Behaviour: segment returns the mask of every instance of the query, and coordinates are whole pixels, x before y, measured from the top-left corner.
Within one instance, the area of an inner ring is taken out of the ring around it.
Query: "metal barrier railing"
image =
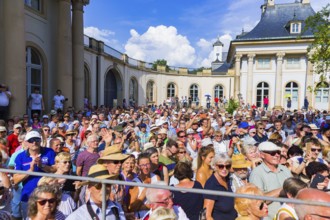
[[[201,189],[183,188],[175,187],[162,185],[152,184],[148,184],[133,182],[129,182],[116,180],[98,179],[94,178],[77,176],[65,175],[61,175],[49,173],[33,172],[24,171],[8,169],[0,169],[0,173],[1,172],[16,174],[27,174],[33,176],[41,176],[57,178],[61,178],[80,181],[88,181],[102,184],[102,220],[105,220],[106,210],[106,202],[105,198],[106,190],[106,184],[115,184],[129,186],[134,186],[150,188],[164,189],[172,191],[183,191],[192,193],[212,195],[222,196],[229,197],[235,197],[253,199],[260,200],[286,203],[299,204],[313,206],[321,206],[330,207],[330,203],[325,202],[311,201],[300,200],[296,199],[280,198],[265,196],[252,195],[244,194],[240,194],[229,192],[222,192],[211,190]]]

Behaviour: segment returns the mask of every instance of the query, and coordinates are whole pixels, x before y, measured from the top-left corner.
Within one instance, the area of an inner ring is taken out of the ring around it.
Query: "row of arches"
[[[151,80],[147,82],[146,93],[147,101],[150,102],[156,102],[156,98],[155,93],[156,93],[156,89],[154,81]],[[192,84],[189,88],[189,89],[188,93],[191,98],[192,96],[192,101],[196,101],[198,97],[200,100],[201,96],[199,86],[196,84]],[[167,98],[176,97],[174,96],[179,96],[178,91],[177,85],[172,82],[167,85],[166,92],[167,96]],[[223,98],[224,96],[224,87],[219,84],[214,87],[214,92],[213,97]]]
[[[43,92],[43,87],[48,84],[45,83],[44,64],[40,51],[34,47],[30,46],[26,48],[26,93],[28,97],[34,90],[34,88],[38,88]],[[121,79],[119,72],[115,69],[110,69],[105,76],[104,85],[104,105],[112,107],[117,104],[121,105],[121,103],[114,103],[114,100],[123,100],[123,79]],[[298,84],[295,82],[288,82],[285,86],[285,97],[291,97],[292,103],[292,108],[297,108],[300,89]],[[270,95],[270,85],[266,82],[260,82],[256,87],[256,106],[263,106],[263,97]],[[138,98],[139,97],[138,92],[140,91],[138,82],[136,78],[132,77],[129,81],[129,90],[127,103],[139,103]],[[146,85],[146,103],[156,103],[161,101],[156,99],[156,86],[154,81],[149,80]],[[329,97],[329,84],[327,83],[317,91],[315,98],[315,103],[328,103]],[[84,74],[85,89],[84,92],[85,97],[91,100],[91,87],[91,72],[85,63]],[[205,94],[201,94],[200,87],[196,84],[191,84],[187,92],[188,95],[192,97],[193,101],[196,101],[196,97],[201,98]],[[167,97],[172,97],[179,96],[177,86],[173,81],[167,85],[165,93],[166,93]],[[211,96],[214,97],[224,97],[225,93],[225,89],[222,85],[218,84],[214,86]]]

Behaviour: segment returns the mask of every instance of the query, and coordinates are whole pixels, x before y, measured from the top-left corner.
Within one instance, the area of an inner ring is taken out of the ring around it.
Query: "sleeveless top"
[[[135,213],[135,217],[137,217],[139,219],[146,215],[149,211],[150,210],[139,210],[141,211],[136,211]],[[151,184],[152,184],[158,181],[157,177],[158,176],[153,173],[150,174],[151,180]],[[138,177],[137,177],[133,179],[133,182],[142,183],[144,182]],[[144,188],[145,187],[138,187],[139,190],[138,195],[139,196],[140,196]],[[145,204],[147,200],[146,197],[143,201],[144,205]]]
[[[279,208],[279,209],[273,220],[279,220],[279,216],[281,213],[285,213],[289,215],[290,217],[296,219],[294,220],[298,220],[298,217],[293,207],[290,206],[285,203]]]

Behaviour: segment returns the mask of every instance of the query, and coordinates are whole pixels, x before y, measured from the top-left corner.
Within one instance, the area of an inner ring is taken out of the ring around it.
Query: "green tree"
[[[324,7],[314,15],[307,18],[305,22],[304,33],[308,30],[312,32],[314,36],[314,40],[312,44],[308,47],[309,59],[314,66],[314,72],[320,75],[320,80],[315,86],[314,91],[324,86],[327,79],[327,74],[330,70],[330,4],[328,4]],[[308,89],[312,92],[312,87]]]
[[[226,110],[229,114],[233,114],[233,113],[240,105],[239,106],[239,101],[235,100],[234,98],[230,98],[227,105]]]
[[[167,62],[165,59],[159,59],[155,61],[154,60],[152,68],[153,70],[157,70],[157,65],[164,66],[166,66],[166,71],[170,70],[169,69],[169,65],[168,67]]]

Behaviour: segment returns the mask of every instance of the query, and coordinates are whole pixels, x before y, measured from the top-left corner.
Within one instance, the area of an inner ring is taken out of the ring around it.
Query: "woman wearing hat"
[[[67,147],[70,151],[71,158],[73,159],[76,151],[79,149],[79,146],[77,146],[75,141],[74,138],[76,136],[76,132],[73,130],[67,130],[65,134],[65,147]]]

